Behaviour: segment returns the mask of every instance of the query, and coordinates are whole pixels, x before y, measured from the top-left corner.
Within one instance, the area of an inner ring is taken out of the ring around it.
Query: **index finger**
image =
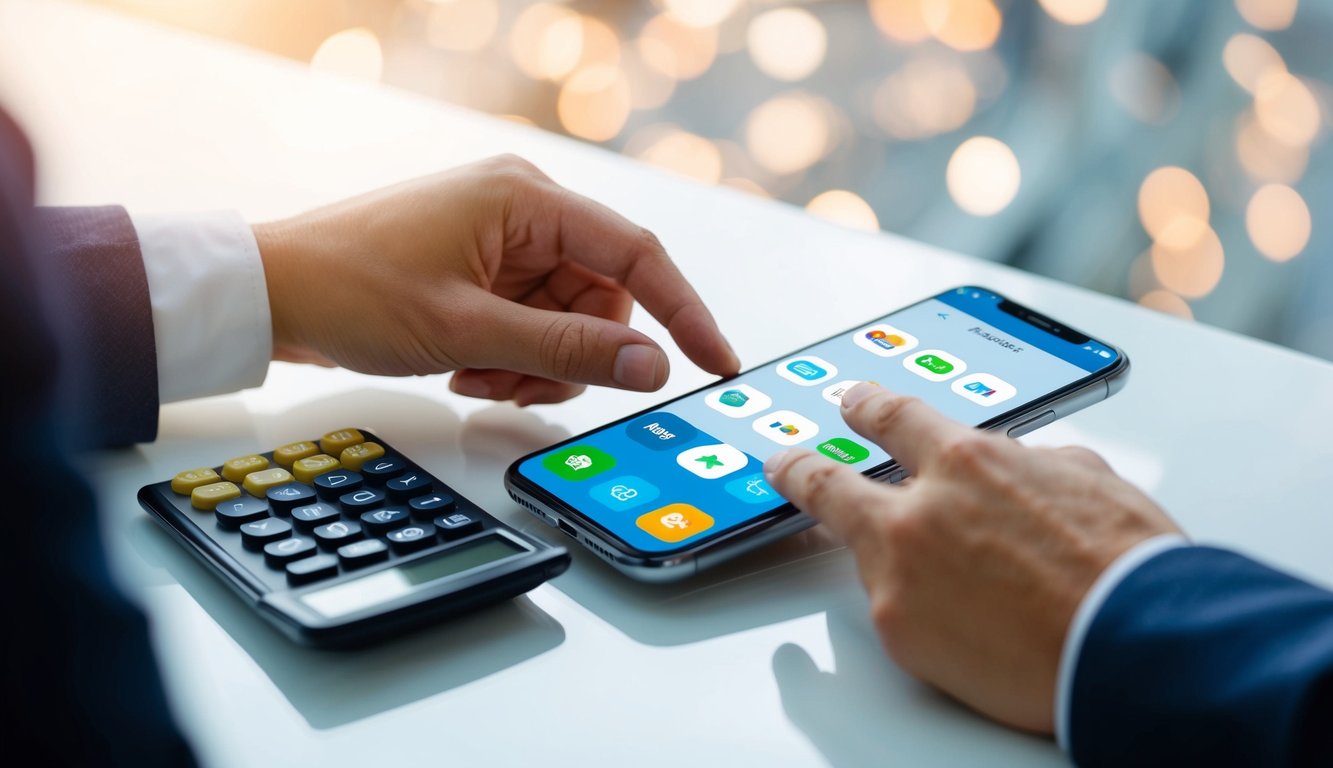
[[[944,445],[972,435],[973,430],[945,416],[917,398],[895,394],[873,382],[862,382],[846,392],[841,401],[842,414],[847,424],[858,433],[874,441],[910,472],[915,474],[921,466],[928,464]]]
[[[730,376],[739,370],[739,360],[721,333],[712,315],[689,283],[679,271],[653,233],[633,223],[599,203],[562,188],[558,234],[559,251],[563,256],[616,280],[656,319],[662,324],[687,356],[707,372]]]

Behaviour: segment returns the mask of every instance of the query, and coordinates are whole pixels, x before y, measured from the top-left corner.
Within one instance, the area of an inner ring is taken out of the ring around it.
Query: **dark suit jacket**
[[[93,496],[71,460],[71,445],[97,446],[151,439],[156,434],[157,394],[153,329],[147,287],[134,229],[122,209],[78,209],[38,214],[33,207],[33,162],[27,146],[14,124],[0,111],[0,255],[5,273],[0,283],[0,308],[6,393],[0,402],[6,432],[3,453],[6,532],[1,588],[5,596],[3,737],[0,741],[11,760],[27,752],[44,765],[182,765],[194,762],[167,709],[142,614],[116,590],[105,563]]]

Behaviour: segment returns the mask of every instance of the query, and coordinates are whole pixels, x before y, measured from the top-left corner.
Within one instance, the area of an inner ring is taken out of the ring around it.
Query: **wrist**
[[[301,361],[309,358],[308,349],[298,330],[299,326],[296,320],[301,310],[294,305],[297,299],[290,287],[299,284],[299,256],[294,238],[285,222],[270,222],[251,225],[264,270],[270,309],[273,347],[272,358],[279,361]]]

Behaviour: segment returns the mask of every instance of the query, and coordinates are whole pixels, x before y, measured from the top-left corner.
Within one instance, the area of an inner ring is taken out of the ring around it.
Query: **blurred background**
[[[572,136],[683,175],[791,203],[849,227],[888,231],[1129,299],[1156,310],[1250,334],[1333,360],[1333,237],[1321,213],[1333,207],[1333,172],[1326,139],[1333,114],[1333,0],[546,0],[84,0],[288,57],[335,75],[373,80]]]

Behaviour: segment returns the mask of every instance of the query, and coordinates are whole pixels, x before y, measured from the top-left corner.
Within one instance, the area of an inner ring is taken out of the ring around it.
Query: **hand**
[[[1124,551],[1155,535],[1179,530],[1154,502],[1114,474],[1100,457],[1084,448],[1027,448],[1009,438],[968,428],[941,415],[917,399],[895,395],[871,383],[861,383],[844,395],[841,412],[852,429],[882,446],[914,476],[902,486],[888,486],[868,480],[849,467],[807,451],[792,450],[773,456],[764,467],[770,484],[797,507],[832,527],[851,547],[870,600],[873,622],[888,652],[901,667],[992,718],[1015,727],[1046,734],[1053,732],[1055,688],[1064,637],[1079,603],[1101,572]]]
[[[739,364],[707,310],[653,235],[603,206],[565,190],[522,159],[503,156],[384,189],[287,220],[254,227],[268,283],[276,359],[343,366],[360,372],[390,375],[419,375],[455,371],[450,387],[460,394],[526,404],[560,402],[595,384],[645,391],[661,388],[669,374],[666,355],[651,339],[626,325],[635,298],[664,326],[690,359],[712,374],[729,375]]]

